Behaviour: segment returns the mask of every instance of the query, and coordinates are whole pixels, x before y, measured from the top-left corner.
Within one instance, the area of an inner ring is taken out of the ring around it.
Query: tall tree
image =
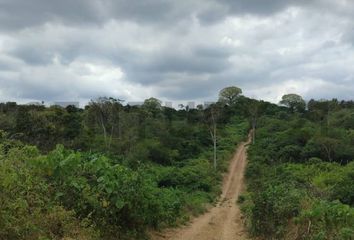
[[[114,132],[115,132],[115,125],[118,124],[118,132],[121,133],[120,126],[120,110],[122,106],[121,104],[122,100],[118,99],[110,98],[99,98],[95,101],[90,101],[88,111],[89,115],[93,116],[96,122],[100,127],[102,129],[102,133],[104,138],[105,146],[109,148],[111,144]]]
[[[235,104],[242,93],[242,90],[239,88],[235,86],[230,86],[232,87],[227,87],[223,89],[219,92],[219,102],[221,102],[225,104],[230,106]]]
[[[151,98],[146,99],[143,104],[142,107],[150,113],[155,117],[161,112],[162,108],[162,103],[159,99],[151,97]]]
[[[213,161],[214,169],[216,169],[217,165],[217,125],[221,110],[220,107],[220,105],[216,103],[211,105],[205,110],[205,114],[204,119],[207,126],[208,127],[212,142],[213,142]]]
[[[290,108],[291,112],[295,112],[295,111],[299,112],[303,112],[305,110],[306,104],[304,100],[300,95],[294,94],[285,94],[287,95],[283,95],[282,99],[280,102],[280,104],[284,105]]]
[[[250,105],[248,109],[249,111],[252,129],[252,143],[255,144],[256,131],[258,115],[259,107],[259,102],[255,100],[251,102],[250,101]]]

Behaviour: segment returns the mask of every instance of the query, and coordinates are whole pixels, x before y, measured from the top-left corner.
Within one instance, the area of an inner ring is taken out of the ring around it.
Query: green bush
[[[299,226],[299,230],[301,239],[322,240],[330,239],[337,240],[350,240],[354,238],[354,209],[337,201],[331,202],[320,200],[315,200],[311,205],[309,209],[302,211],[300,215],[297,219]]]
[[[64,238],[87,239],[98,239],[98,232],[94,230],[90,223],[84,219],[80,220],[76,218],[75,212],[66,210],[51,198],[51,186],[42,178],[38,175],[31,163],[38,155],[37,149],[32,147],[25,147],[21,149],[17,148],[11,148],[6,154],[3,150],[0,155],[0,239],[60,239]]]
[[[312,122],[299,115],[288,116],[283,120],[273,117],[262,117],[259,121],[256,144],[251,146],[249,150],[249,163],[246,170],[247,186],[248,192],[243,200],[241,209],[246,216],[246,224],[254,235],[263,239],[335,239],[353,239],[353,230],[354,174],[353,154],[351,131],[344,129],[344,126],[334,126],[330,128],[322,123]],[[339,120],[338,124],[342,124]]]
[[[58,146],[57,149],[50,153],[45,159],[41,159],[39,168],[44,170],[42,175],[47,175],[48,183],[52,185],[56,190],[55,195],[58,201],[71,210],[73,208],[80,218],[92,218],[95,224],[109,233],[130,231],[126,233],[138,236],[143,233],[144,229],[148,226],[157,227],[164,224],[171,224],[178,218],[183,204],[178,197],[179,191],[173,189],[161,188],[145,174],[138,171],[133,171],[121,165],[117,164],[113,165],[108,158],[101,156],[87,156],[70,151],[65,150],[62,146]]]
[[[297,216],[300,210],[300,201],[303,196],[302,192],[295,190],[294,186],[281,184],[279,185],[270,185],[260,193],[257,193],[252,195],[253,204],[251,220],[251,229],[254,234],[259,235],[266,237],[274,237],[278,239],[281,239],[285,232],[287,226],[288,220],[293,217]]]

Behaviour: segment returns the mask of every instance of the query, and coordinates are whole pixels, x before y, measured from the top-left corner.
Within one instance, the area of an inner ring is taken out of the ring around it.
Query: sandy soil
[[[243,179],[247,158],[247,145],[250,141],[250,137],[249,140],[240,144],[230,163],[228,174],[224,178],[222,192],[220,199],[216,206],[210,209],[207,213],[192,220],[189,225],[174,229],[169,229],[160,233],[153,234],[152,239],[155,240],[167,240],[165,239],[174,240],[239,240],[248,239],[247,234],[243,226],[240,210],[236,203],[237,200],[240,193],[244,187],[244,183]]]

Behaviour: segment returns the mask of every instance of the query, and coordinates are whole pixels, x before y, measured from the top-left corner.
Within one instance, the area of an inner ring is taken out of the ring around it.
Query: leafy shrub
[[[180,214],[182,203],[177,196],[179,192],[172,189],[161,189],[146,175],[137,171],[133,171],[121,165],[117,164],[113,165],[108,158],[101,156],[87,156],[69,151],[65,150],[62,146],[58,146],[57,149],[50,153],[46,158],[41,160],[40,169],[44,169],[43,174],[47,175],[48,183],[52,185],[56,190],[55,194],[59,202],[70,209],[74,209],[80,218],[92,218],[95,224],[109,232],[123,232],[129,229],[129,233],[137,236],[142,233],[146,226],[150,226],[157,227],[162,224],[168,224],[173,223]]]
[[[0,153],[0,239],[60,239],[64,238],[87,239],[97,239],[98,234],[90,225],[90,223],[84,220],[78,220],[75,216],[75,212],[66,210],[52,199],[51,194],[47,194],[51,191],[51,186],[43,179],[37,175],[35,169],[30,164],[38,155],[38,149],[31,147],[25,147],[22,149],[16,148],[12,148],[8,151]]]
[[[276,185],[275,186],[269,185],[265,190],[260,193],[252,195],[253,204],[252,215],[251,228],[253,233],[259,235],[266,237],[274,237],[278,238],[278,239],[282,237],[286,228],[288,220],[295,216],[299,213],[300,209],[300,201],[302,197],[302,193],[296,190],[293,186],[285,185]]]
[[[299,225],[300,239],[310,239],[323,240],[327,239],[340,240],[350,240],[354,238],[354,209],[337,201],[331,202],[320,200],[318,200],[313,202],[310,208],[301,212],[300,216],[298,217],[297,221]]]

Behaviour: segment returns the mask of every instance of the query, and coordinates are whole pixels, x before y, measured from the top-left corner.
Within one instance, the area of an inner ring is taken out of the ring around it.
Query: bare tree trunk
[[[330,162],[332,162],[331,151],[331,149],[324,144],[321,145],[324,147],[324,148],[327,154],[327,157]]]
[[[216,129],[216,125],[214,125],[214,134],[213,134],[214,136],[213,140],[214,144],[214,169],[216,169],[217,161],[217,151],[216,153],[217,148],[217,144]]]
[[[118,138],[121,139],[121,115],[119,110],[118,115]]]
[[[327,109],[328,107],[327,112],[327,130],[328,132],[330,121],[329,117],[330,115],[330,104],[328,101],[327,105],[328,103]]]
[[[216,127],[214,124],[213,128],[214,129],[210,131],[211,136],[213,143],[213,164],[215,170],[217,166],[217,144],[216,131]]]
[[[102,115],[100,115],[100,121],[104,136],[104,139],[106,147],[107,147],[107,133],[106,128],[104,124]]]
[[[212,133],[214,152],[214,168],[216,171],[217,163],[217,144],[216,127],[216,121],[213,111],[212,113],[213,129],[213,135]]]
[[[256,134],[255,136],[256,130],[256,120],[254,119],[252,123],[252,144],[255,144],[255,140]]]
[[[114,126],[112,125],[111,129],[110,140],[109,138],[108,148],[110,148],[112,141],[114,129]]]
[[[207,120],[208,128],[210,133],[211,139],[213,142],[213,164],[215,171],[217,167],[217,112],[213,112],[217,110],[212,108],[210,114],[211,112],[211,118]]]

